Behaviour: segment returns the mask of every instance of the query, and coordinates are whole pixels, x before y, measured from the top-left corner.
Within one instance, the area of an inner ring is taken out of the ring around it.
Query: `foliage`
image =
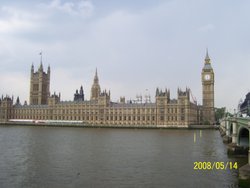
[[[208,120],[204,120],[203,123],[203,125],[210,125],[210,122]]]
[[[230,113],[228,112],[226,112],[226,108],[224,107],[220,108],[215,108],[215,121],[218,122],[219,122],[220,119],[228,115],[230,115]]]

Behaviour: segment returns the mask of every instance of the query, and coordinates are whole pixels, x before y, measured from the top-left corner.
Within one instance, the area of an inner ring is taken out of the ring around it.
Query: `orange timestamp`
[[[208,161],[200,162],[196,161],[195,163],[194,161],[194,165],[193,169],[196,170],[225,170],[230,169],[228,170],[238,169],[238,163],[236,162],[230,162],[232,161],[226,162],[206,162]]]

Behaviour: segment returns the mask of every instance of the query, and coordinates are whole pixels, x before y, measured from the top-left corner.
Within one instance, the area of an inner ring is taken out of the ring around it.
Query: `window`
[[[33,84],[33,91],[38,91],[39,87],[39,85],[37,84]]]

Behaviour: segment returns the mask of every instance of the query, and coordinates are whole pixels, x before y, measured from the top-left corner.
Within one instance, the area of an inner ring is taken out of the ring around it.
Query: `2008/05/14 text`
[[[196,161],[195,163],[194,161],[194,165],[193,169],[196,170],[225,170],[230,169],[228,170],[238,169],[238,163],[236,162],[217,162],[219,161],[215,162],[206,162],[208,161],[200,162]]]

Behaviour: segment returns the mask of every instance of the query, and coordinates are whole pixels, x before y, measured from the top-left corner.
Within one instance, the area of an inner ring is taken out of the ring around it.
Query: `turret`
[[[50,66],[49,64],[47,71],[48,74],[50,74]]]
[[[58,96],[55,91],[54,94],[49,97],[48,100],[48,105],[51,106],[52,106],[60,102],[60,92]]]
[[[166,87],[165,90],[166,91],[159,90],[159,88],[157,88],[156,91],[156,103],[166,104],[169,103],[170,99],[170,89],[169,91]]]
[[[40,66],[38,70],[39,72],[43,73],[43,65],[41,61]]]
[[[34,66],[32,62],[31,71],[31,76],[34,72]]]
[[[19,95],[16,100],[16,105],[20,105],[20,102]]]
[[[190,89],[188,88],[187,87],[185,91],[182,91],[179,87],[178,89],[178,98],[184,97],[185,98],[189,99],[190,93]]]
[[[98,98],[98,104],[101,105],[108,106],[110,103],[110,90],[108,93],[105,89],[103,92],[101,92]]]
[[[159,88],[157,87],[156,91],[156,95],[154,96],[159,96]]]
[[[13,101],[13,98],[10,98],[10,97],[6,95],[7,96],[2,99],[0,109],[1,107],[0,112],[0,121],[3,122],[7,122],[8,120],[12,118]]]
[[[84,96],[83,95],[83,87],[81,85],[80,90],[80,95]]]

